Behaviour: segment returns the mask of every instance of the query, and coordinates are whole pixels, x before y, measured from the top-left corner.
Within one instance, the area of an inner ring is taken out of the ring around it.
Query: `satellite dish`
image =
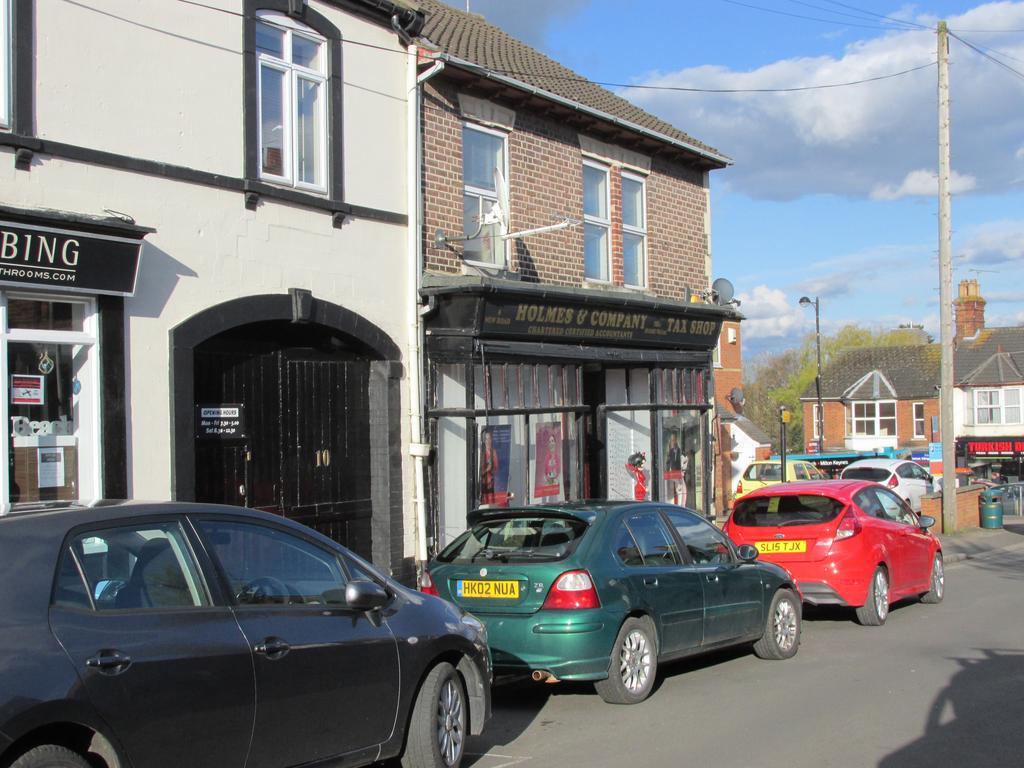
[[[745,402],[742,388],[736,387],[729,392],[728,400],[734,404],[742,406]]]
[[[712,296],[716,304],[721,305],[729,304],[734,299],[734,288],[731,282],[725,278],[717,278],[711,286]]]

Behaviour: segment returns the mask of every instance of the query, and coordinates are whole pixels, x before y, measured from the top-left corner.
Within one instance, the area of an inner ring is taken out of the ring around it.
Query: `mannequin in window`
[[[646,500],[647,496],[647,481],[646,472],[643,468],[646,461],[646,452],[638,451],[629,456],[625,465],[625,469],[632,476],[634,483],[634,499],[638,501]]]

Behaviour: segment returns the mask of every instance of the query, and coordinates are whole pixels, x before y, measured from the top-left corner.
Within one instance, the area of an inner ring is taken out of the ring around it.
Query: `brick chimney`
[[[975,336],[979,331],[984,329],[984,309],[986,302],[981,296],[977,278],[968,280],[961,280],[959,284],[959,296],[954,302],[955,308],[956,341]]]

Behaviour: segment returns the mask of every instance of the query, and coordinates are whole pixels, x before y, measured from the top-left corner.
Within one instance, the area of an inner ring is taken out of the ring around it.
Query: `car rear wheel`
[[[942,602],[944,595],[944,571],[943,558],[941,553],[936,553],[933,561],[933,565],[930,580],[930,590],[921,597],[922,603],[937,604]]]
[[[880,565],[874,572],[868,591],[866,603],[856,609],[856,615],[859,623],[866,626],[881,626],[885,621],[889,612],[889,583],[886,569]]]
[[[401,760],[402,768],[457,768],[462,760],[467,732],[467,702],[461,678],[451,664],[443,662],[433,668],[425,679],[417,696],[410,720],[406,748]]]
[[[777,660],[790,658],[796,654],[799,645],[801,628],[800,602],[790,589],[779,589],[774,593],[762,637],[754,645],[754,652],[759,658]]]
[[[623,624],[614,643],[607,679],[595,682],[595,689],[605,702],[615,704],[633,704],[641,702],[649,696],[654,684],[657,667],[657,647],[654,626],[649,618],[628,618]]]
[[[28,751],[11,764],[11,768],[90,768],[90,763],[80,755],[64,747],[56,745],[41,745]]]

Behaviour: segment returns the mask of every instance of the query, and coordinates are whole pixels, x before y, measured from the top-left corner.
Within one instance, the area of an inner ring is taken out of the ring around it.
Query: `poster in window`
[[[11,404],[18,405],[45,405],[44,376],[37,375],[15,374],[11,376],[10,392]]]
[[[510,463],[512,429],[511,425],[490,425],[481,428],[479,473],[480,485],[480,506],[508,507],[510,499],[508,486]]]
[[[694,495],[694,478],[698,468],[697,452],[700,444],[700,426],[698,414],[691,411],[672,411],[664,415],[661,420],[662,457],[663,467],[661,475],[663,482],[662,496],[666,501],[681,506],[697,504],[697,500]]]
[[[540,422],[536,424],[535,461],[534,484],[533,497],[540,498],[560,497],[562,492],[562,431],[560,422]]]
[[[65,486],[64,451],[62,447],[42,447],[37,449],[38,477],[38,488],[56,488]]]
[[[665,466],[663,477],[667,484],[667,497],[671,502],[680,506],[685,506],[687,501],[687,474],[689,467],[689,458],[684,451],[681,435],[681,430],[673,425],[666,431],[667,437],[664,448]]]

